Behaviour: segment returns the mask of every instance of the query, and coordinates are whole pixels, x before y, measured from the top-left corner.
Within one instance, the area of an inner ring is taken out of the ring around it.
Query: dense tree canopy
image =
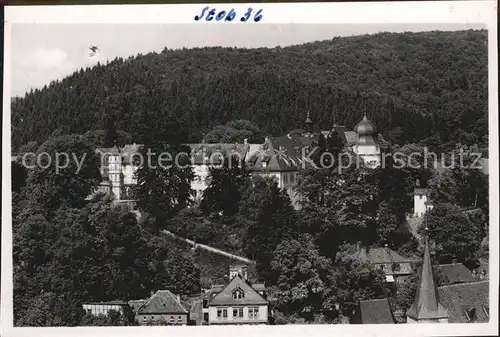
[[[423,225],[428,228],[429,236],[436,245],[436,258],[443,263],[449,263],[455,258],[462,262],[473,257],[475,253],[479,250],[483,234],[481,225],[470,220],[466,213],[458,206],[450,204],[437,204],[432,210],[426,213]]]
[[[447,32],[394,33],[334,38],[330,40],[282,48],[266,49],[209,48],[173,50],[115,59],[111,62],[80,70],[62,80],[14,99],[12,103],[12,142],[14,150],[31,141],[43,142],[58,128],[64,133],[84,133],[91,130],[104,130],[111,115],[115,120],[117,130],[128,132],[137,143],[148,143],[152,139],[166,141],[169,120],[175,120],[185,127],[185,136],[192,142],[200,142],[207,133],[219,140],[253,139],[254,129],[229,125],[211,132],[216,126],[240,119],[250,120],[264,134],[278,135],[302,126],[308,109],[317,128],[330,129],[334,113],[336,123],[352,128],[366,111],[386,138],[395,143],[421,142],[447,147],[459,140],[462,144],[486,146],[488,130],[487,97],[487,35],[485,30]],[[251,136],[233,135],[233,129],[250,131]]]

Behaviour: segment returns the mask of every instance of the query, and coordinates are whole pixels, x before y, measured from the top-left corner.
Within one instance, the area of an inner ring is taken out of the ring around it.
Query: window
[[[283,176],[283,182],[284,184],[288,184],[288,174],[284,173]]]
[[[475,320],[476,318],[476,309],[474,308],[467,308],[463,310],[465,311],[464,312],[466,317],[469,322],[471,322]]]
[[[169,322],[171,323],[175,323],[175,318],[172,316],[170,316]]]
[[[228,315],[227,310],[227,308],[218,308],[217,311],[217,318],[220,319],[227,319]]]
[[[147,319],[147,317],[145,316],[143,316],[143,321],[146,321]]]
[[[177,323],[182,323],[182,317],[180,316],[178,316]]]
[[[154,322],[155,318],[152,314],[151,319],[152,320],[153,320]]]
[[[290,174],[290,182],[292,185],[295,181],[295,175],[296,173],[294,172]]]
[[[243,316],[243,308],[233,308],[233,316],[234,318],[238,317],[242,318]]]
[[[241,289],[237,289],[233,292],[232,296],[233,294],[233,299],[240,299],[244,298],[244,293]]]
[[[258,318],[259,312],[259,308],[257,307],[251,307],[247,310],[249,311],[249,315],[248,313],[250,319],[257,318]]]

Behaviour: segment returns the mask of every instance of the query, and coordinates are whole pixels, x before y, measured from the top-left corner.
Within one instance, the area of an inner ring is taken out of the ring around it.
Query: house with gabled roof
[[[411,258],[404,257],[391,249],[387,245],[384,247],[378,247],[364,248],[360,247],[354,254],[353,257],[359,261],[371,264],[375,269],[379,269],[385,274],[386,282],[391,283],[395,282],[400,283],[405,282],[414,272],[413,265],[415,261]]]
[[[227,324],[268,324],[268,302],[266,295],[264,284],[252,284],[239,273],[233,276],[227,284],[223,286],[217,285],[213,286],[207,299],[208,325]]]
[[[142,325],[187,325],[189,318],[189,308],[181,301],[180,296],[174,294],[168,290],[158,290],[155,294],[144,303],[136,312],[136,321]]]

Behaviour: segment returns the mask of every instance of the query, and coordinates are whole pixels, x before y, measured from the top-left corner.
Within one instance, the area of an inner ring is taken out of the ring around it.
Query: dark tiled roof
[[[400,255],[396,252],[386,247],[373,247],[368,249],[364,248],[360,249],[357,253],[357,258],[363,261],[367,261],[373,264],[386,263],[396,263],[413,262],[413,259],[404,257]]]
[[[202,143],[197,144],[187,144],[191,150],[191,155],[194,165],[208,164],[206,165],[212,164],[216,165],[220,163],[220,154],[226,157],[233,154],[238,155],[241,160],[244,161],[246,157],[247,153],[250,148],[250,144],[240,144],[220,143],[216,144]],[[207,161],[206,157],[210,158],[210,161]]]
[[[178,301],[176,296],[167,290],[159,290],[138,310],[138,314],[147,314],[158,313],[156,314],[165,313],[188,313],[187,309]]]
[[[442,286],[438,290],[440,299],[442,304],[447,310],[449,314],[449,323],[465,323],[469,322],[464,309],[475,309],[476,318],[475,322],[489,322],[489,281],[483,281],[481,282],[466,283]]]
[[[433,272],[428,243],[425,243],[423,262],[417,288],[415,299],[412,305],[407,311],[407,315],[416,321],[428,319],[440,319],[448,317],[448,314],[440,302],[435,279]]]
[[[308,165],[307,157],[307,148],[312,149],[318,137],[307,137],[300,135],[286,135],[288,136],[276,137],[269,137],[266,141],[260,148],[254,148],[247,161],[254,172],[255,171],[267,171],[271,172],[282,171],[296,171],[300,169],[305,165]]]
[[[445,275],[448,280],[449,284],[452,284],[466,282],[471,282],[475,279],[471,271],[461,263],[453,263],[451,264],[442,264],[438,267],[443,275]]]
[[[358,141],[358,134],[354,131],[346,131],[345,134],[345,136],[347,143],[348,146],[356,145]]]
[[[244,280],[240,275],[236,275],[233,279],[212,298],[211,298],[208,305],[265,305],[269,302],[261,296],[250,284],[250,283]],[[242,299],[233,299],[232,291],[238,288],[241,289],[245,294]]]
[[[386,298],[384,299],[368,300],[364,301],[360,301],[359,306],[360,304],[361,320],[362,324],[391,324],[395,323],[392,312],[390,308],[388,300]]]

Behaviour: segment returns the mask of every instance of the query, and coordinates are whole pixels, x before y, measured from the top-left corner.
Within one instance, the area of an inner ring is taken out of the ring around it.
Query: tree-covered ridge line
[[[173,50],[115,59],[111,62],[80,70],[60,81],[55,81],[40,90],[34,90],[21,98],[14,98],[12,104],[13,151],[31,141],[43,142],[56,130],[66,133],[80,133],[102,129],[109,117],[116,119],[117,129],[128,132],[137,144],[166,139],[165,130],[174,120],[187,127],[182,137],[185,142],[200,142],[208,131],[231,120],[246,119],[257,125],[266,134],[278,136],[301,126],[308,110],[318,129],[328,129],[333,122],[351,127],[358,122],[365,110],[387,140],[395,144],[419,142],[429,146],[447,148],[457,141],[470,146],[476,144],[481,148],[487,147],[487,31],[468,30],[451,32],[387,33],[349,37],[337,37],[329,40],[288,47],[250,49],[217,47]]]

